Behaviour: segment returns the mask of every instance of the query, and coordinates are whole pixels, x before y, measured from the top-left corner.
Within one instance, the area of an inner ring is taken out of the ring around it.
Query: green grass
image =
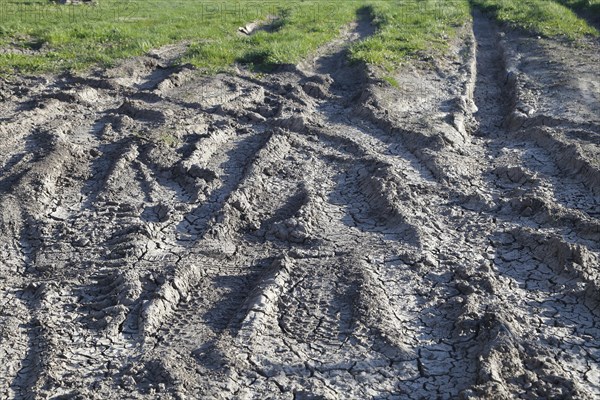
[[[391,0],[387,1],[373,2],[371,6],[371,13],[378,30],[374,36],[352,47],[351,52],[352,59],[382,66],[390,71],[408,57],[417,56],[427,53],[438,52],[446,49],[450,39],[456,35],[457,29],[470,20],[470,8],[467,0],[442,1],[426,0],[411,2]]]
[[[391,86],[395,88],[399,88],[400,86],[400,85],[395,77],[392,76],[386,75],[381,78],[388,83]]]
[[[110,66],[120,59],[143,54],[153,48],[179,41],[191,42],[190,48],[180,61],[189,62],[208,71],[223,70],[235,62],[263,65],[296,62],[320,45],[336,36],[343,25],[355,19],[357,11],[365,1],[342,1],[258,2],[254,0],[231,0],[209,1],[183,0],[99,0],[96,5],[61,5],[42,0],[0,0],[0,46],[10,51],[0,52],[0,71],[17,70],[23,72],[50,71],[87,68],[92,65]],[[257,20],[267,20],[269,16],[278,16],[270,31],[261,31],[249,37],[238,34],[238,27]]]
[[[243,63],[255,68],[267,70],[274,65],[296,63],[323,44],[337,36],[344,25],[358,18],[371,18],[377,29],[373,36],[352,46],[350,50],[350,60],[383,66],[391,71],[408,57],[435,56],[444,50],[459,28],[471,19],[469,0],[310,0],[258,2],[254,0],[226,0],[212,1],[190,0],[100,0],[94,5],[61,5],[45,0],[0,0],[0,73],[20,72],[29,73],[66,70],[79,70],[94,66],[110,66],[120,59],[143,54],[151,49],[184,40],[191,45],[177,62],[190,63],[207,72],[227,70],[233,63]],[[588,35],[598,35],[597,31],[559,1],[575,9],[596,10],[600,0],[471,0],[473,4],[491,12],[501,21],[548,36],[562,35],[572,38]],[[247,37],[238,33],[238,28],[250,22],[272,20],[270,27]]]
[[[0,72],[15,71],[30,73],[39,71],[80,70],[94,65],[110,66],[120,59],[143,54],[153,48],[179,41],[189,41],[190,47],[178,62],[193,64],[203,70],[211,72],[224,70],[236,62],[267,70],[274,65],[296,63],[318,47],[337,36],[342,26],[367,13],[375,20],[378,30],[374,37],[352,48],[351,59],[390,67],[407,56],[432,48],[442,48],[457,27],[469,18],[467,0],[447,1],[419,0],[412,2],[390,0],[298,1],[257,2],[253,0],[207,2],[190,0],[171,1],[167,0],[101,0],[95,5],[59,5],[43,0],[0,0],[0,45],[9,51],[0,52]],[[273,16],[278,17],[267,30],[262,30],[251,36],[239,35],[237,27],[256,20],[266,21]]]
[[[570,39],[579,39],[586,35],[598,36],[599,32],[583,19],[578,17],[571,9],[556,1],[548,0],[472,0],[473,4],[492,14],[498,21],[547,37],[554,37],[561,36]],[[560,0],[560,2],[573,5],[583,0]],[[599,0],[591,0],[596,8]]]
[[[273,7],[271,15],[277,15],[278,19],[274,21],[274,25],[264,30],[260,30],[251,36],[241,37],[237,34],[226,34],[206,40],[198,41],[191,46],[183,60],[203,68],[210,69],[218,68],[235,62],[239,62],[253,66],[259,69],[267,69],[275,65],[296,63],[319,46],[339,35],[340,29],[345,25],[357,18],[357,13],[364,1],[343,1],[339,2],[319,1],[305,1],[301,2],[282,2]]]
[[[556,1],[574,10],[586,12],[588,13],[590,17],[593,17],[597,19],[600,18],[600,0],[558,0]]]
[[[568,7],[577,13],[581,17],[586,18],[590,23],[600,24],[600,0],[555,0],[558,2]],[[598,25],[596,25],[597,29]]]

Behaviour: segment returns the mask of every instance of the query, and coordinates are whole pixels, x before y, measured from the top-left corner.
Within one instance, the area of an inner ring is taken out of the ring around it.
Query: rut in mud
[[[200,78],[191,68],[169,66],[178,46],[165,48],[109,70],[83,76],[66,75],[1,83],[0,166],[0,321],[0,397],[21,398],[477,398],[591,398],[600,396],[599,290],[600,210],[599,121],[596,52],[499,31],[486,17],[474,13],[474,24],[463,32],[448,58],[426,67],[408,66],[397,74],[398,90],[385,86],[368,67],[346,63],[347,45],[373,33],[368,21],[359,21],[308,61],[259,77],[249,72]],[[558,49],[569,61],[561,65],[540,68]]]

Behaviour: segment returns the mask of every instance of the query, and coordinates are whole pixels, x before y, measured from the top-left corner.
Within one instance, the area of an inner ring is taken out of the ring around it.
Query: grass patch
[[[523,29],[547,37],[555,37],[560,36],[572,39],[582,38],[587,35],[598,36],[599,32],[583,19],[578,17],[571,9],[556,1],[548,0],[472,0],[473,4],[492,14],[499,21],[508,24],[513,27]],[[573,5],[582,2],[581,0],[559,0],[560,2]],[[599,0],[591,0],[596,8]]]
[[[580,17],[586,18],[593,23],[600,24],[600,0],[554,0],[575,11]]]
[[[319,1],[305,1],[297,3],[279,3],[270,14],[278,16],[274,23],[277,26],[269,30],[260,30],[250,36],[240,38],[237,34],[220,37],[219,40],[198,42],[191,47],[185,58],[186,61],[203,68],[212,69],[217,68],[236,62],[250,65],[256,69],[263,70],[268,70],[276,65],[297,63],[304,57],[321,45],[339,35],[340,28],[356,18],[356,13],[363,2],[359,1],[329,2]],[[222,62],[215,63],[211,60],[222,57]]]
[[[405,57],[427,49],[444,47],[455,28],[465,22],[469,17],[467,0],[443,2],[430,0],[398,1],[394,0],[296,1],[257,2],[253,0],[224,0],[217,2],[199,2],[188,0],[101,0],[95,4],[61,5],[43,0],[0,0],[0,46],[7,50],[0,53],[0,71],[36,72],[40,71],[79,70],[93,65],[110,66],[120,59],[143,54],[149,50],[171,43],[186,40],[192,44],[179,62],[188,62],[208,72],[222,71],[237,62],[265,70],[275,65],[296,63],[318,47],[337,36],[341,27],[368,11],[379,30],[374,37],[353,47],[351,53],[352,59],[391,67]],[[251,36],[239,35],[237,28],[253,21],[266,21],[276,17],[271,30],[260,30]]]
[[[208,71],[223,70],[235,62],[263,65],[294,63],[322,44],[338,34],[340,27],[354,19],[357,10],[365,0],[335,2],[324,1],[274,2],[259,2],[252,0],[195,1],[191,0],[101,0],[94,4],[62,5],[44,0],[0,0],[0,48],[0,72],[19,71],[23,72],[54,71],[70,69],[79,70],[93,65],[110,66],[120,59],[143,54],[153,48],[180,41],[189,41],[191,46],[180,62],[189,62]],[[258,32],[250,37],[238,34],[238,27],[253,21],[263,21],[276,16],[273,30]]]
[[[600,0],[556,0],[557,2],[562,4],[572,9],[582,11],[589,12],[593,16],[600,17]]]
[[[392,76],[387,75],[382,78],[382,79],[395,88],[399,88],[400,86],[397,80]]]
[[[275,65],[296,63],[320,46],[338,35],[342,26],[366,14],[372,18],[377,30],[373,36],[352,46],[350,50],[350,60],[379,65],[391,71],[406,58],[426,54],[434,56],[445,49],[460,27],[470,20],[469,0],[346,0],[342,1],[312,0],[258,2],[253,0],[196,1],[192,0],[100,0],[94,4],[62,5],[46,0],[0,0],[0,73],[15,72],[29,73],[66,70],[80,70],[95,65],[103,67],[114,65],[117,60],[143,54],[154,48],[181,41],[190,43],[188,50],[178,62],[188,62],[207,72],[226,71],[233,63],[243,63],[260,70],[268,70]],[[597,10],[600,0],[471,0],[473,4],[493,13],[499,20],[548,36],[561,35],[574,38],[584,35],[598,35],[597,31],[559,2],[578,9]],[[237,28],[254,21],[271,21],[271,29],[259,30],[249,36],[240,34]]]
[[[397,65],[407,58],[427,52],[434,53],[442,51],[447,48],[450,39],[456,35],[458,29],[471,19],[468,0],[439,1],[433,0],[405,1],[397,1],[391,0],[370,2],[369,8],[378,31],[374,36],[353,46],[351,50],[351,59],[382,66],[389,70],[393,70]]]

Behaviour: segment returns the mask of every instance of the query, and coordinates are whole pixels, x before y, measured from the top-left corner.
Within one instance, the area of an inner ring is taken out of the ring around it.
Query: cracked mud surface
[[[501,32],[486,18],[477,13],[448,56],[422,68],[417,61],[397,72],[398,89],[385,86],[371,69],[344,62],[346,45],[372,33],[370,26],[361,21],[302,64],[260,77],[245,71],[235,74],[201,78],[189,68],[168,66],[178,46],[165,48],[108,70],[82,76],[64,75],[1,81],[0,136],[0,398],[128,398],[385,399],[458,398],[595,398],[600,396],[600,103],[597,41],[576,49],[555,41]]]

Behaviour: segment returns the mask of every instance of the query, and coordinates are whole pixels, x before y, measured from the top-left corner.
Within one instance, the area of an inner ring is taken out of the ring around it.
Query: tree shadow
[[[586,20],[588,24],[594,27],[598,30],[600,30],[600,3],[594,2],[594,3],[590,0],[553,0],[556,2],[565,6],[573,11],[576,15],[582,19]]]

